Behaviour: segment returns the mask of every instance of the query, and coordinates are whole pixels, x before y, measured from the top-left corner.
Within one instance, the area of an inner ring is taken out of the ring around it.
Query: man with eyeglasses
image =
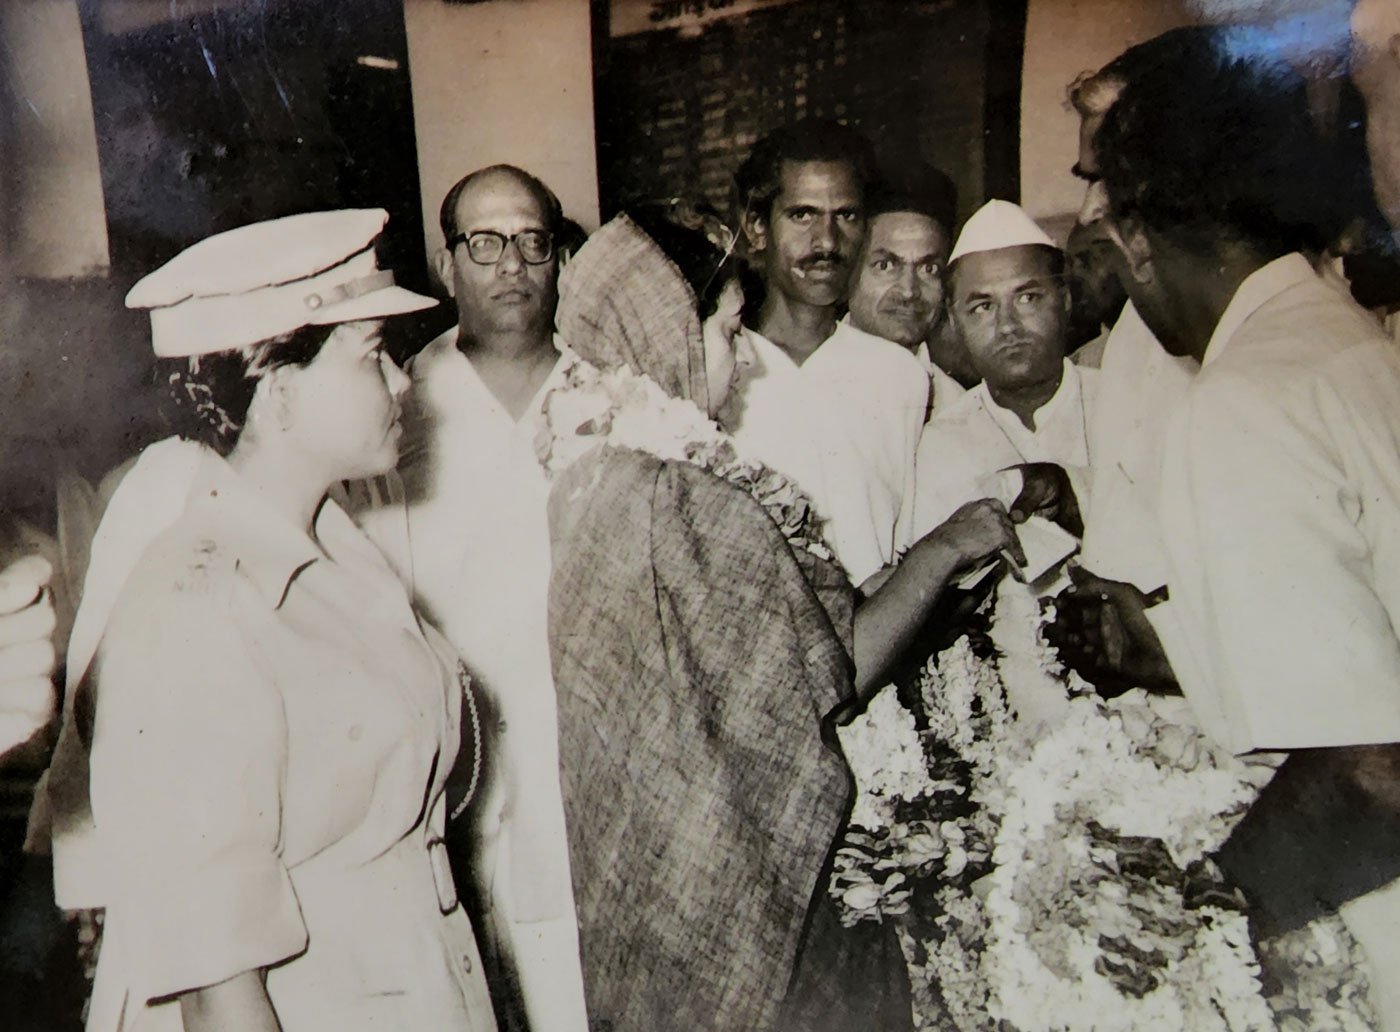
[[[440,211],[445,247],[435,254],[435,267],[457,306],[458,324],[428,344],[408,367],[414,383],[405,403],[405,433],[397,479],[361,521],[399,568],[423,613],[458,647],[472,675],[483,740],[481,785],[448,836],[459,883],[473,896],[496,1008],[504,1029],[538,1032],[583,1032],[587,1028],[557,763],[555,701],[547,639],[547,594],[549,578],[548,485],[533,449],[543,399],[561,379],[569,360],[553,334],[563,216],[557,197],[534,176],[511,166],[493,166],[467,175],[447,193]]]

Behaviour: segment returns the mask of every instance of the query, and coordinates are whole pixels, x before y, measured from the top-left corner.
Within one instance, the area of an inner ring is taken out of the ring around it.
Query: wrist
[[[905,563],[912,563],[918,572],[920,581],[924,583],[934,582],[940,583],[950,578],[966,562],[966,557],[939,534],[927,536],[916,543],[905,557]]]

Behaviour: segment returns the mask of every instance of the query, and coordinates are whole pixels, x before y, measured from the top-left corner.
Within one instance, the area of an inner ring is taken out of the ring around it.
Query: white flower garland
[[[821,520],[810,500],[793,480],[755,460],[740,458],[730,437],[690,400],[670,396],[649,377],[621,366],[604,372],[583,359],[575,358],[566,370],[564,383],[545,398],[543,423],[536,440],[537,454],[548,475],[554,476],[600,446],[635,449],[663,460],[689,462],[744,489],[759,502],[794,547],[826,560],[835,561],[822,536]]]
[[[1260,947],[1272,967],[1294,975],[1286,988],[1266,997],[1246,917],[1209,857],[1223,843],[1283,758],[1280,754],[1237,758],[1200,735],[1184,706],[1134,691],[1107,702],[1061,664],[1043,637],[1040,603],[1026,587],[1007,578],[999,589],[989,635],[997,655],[980,655],[966,635],[929,664],[918,681],[929,729],[921,735],[926,762],[922,775],[914,769],[911,738],[916,723],[891,690],[878,698],[867,729],[843,737],[863,792],[874,801],[857,812],[879,828],[850,834],[831,886],[849,921],[896,916],[911,971],[918,1027],[1033,1032],[1093,1029],[1252,1030],[1375,1027],[1361,955],[1338,918],[1330,918]],[[939,848],[915,853],[901,844],[926,831]]]

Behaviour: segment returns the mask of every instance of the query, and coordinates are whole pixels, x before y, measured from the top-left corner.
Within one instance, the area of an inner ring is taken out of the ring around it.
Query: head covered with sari
[[[560,761],[588,1007],[592,1021],[620,1028],[702,1027],[725,1032],[775,1027],[785,1006],[810,908],[849,799],[849,774],[823,737],[827,722],[850,699],[850,586],[839,566],[794,547],[749,491],[691,461],[678,461],[627,444],[590,450],[556,477],[550,500],[551,543],[550,642],[557,697]],[[642,224],[624,214],[595,232],[561,273],[557,329],[575,352],[602,371],[624,368],[651,379],[667,394],[709,408],[703,325],[708,301],[724,288],[725,254],[695,231]]]
[[[701,312],[727,280],[725,264],[728,257],[697,232],[657,220],[645,229],[631,215],[616,217],[594,233],[561,272],[556,323],[561,336],[585,360],[603,370],[624,366],[655,381],[669,395],[690,400],[706,412],[709,406]]]

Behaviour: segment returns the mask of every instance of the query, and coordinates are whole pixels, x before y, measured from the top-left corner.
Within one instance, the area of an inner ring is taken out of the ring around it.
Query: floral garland
[[[918,1027],[966,1030],[1199,1029],[1374,1028],[1360,953],[1338,918],[1327,919],[1255,948],[1241,900],[1210,859],[1283,759],[1279,755],[1238,758],[1216,747],[1192,726],[1184,706],[1134,691],[1108,702],[1061,665],[1040,631],[1046,615],[1028,588],[1007,578],[998,591],[985,636],[976,628],[928,663],[916,682],[927,730],[891,691],[877,699],[862,729],[842,736],[862,794],[830,886],[847,922],[891,919],[898,924],[911,975]],[[1259,957],[1286,983],[1264,987]],[[911,736],[918,738],[926,762],[921,773],[911,755]],[[899,757],[880,766],[866,758],[873,752]]]
[[[811,501],[791,479],[757,461],[739,457],[731,438],[690,400],[672,397],[649,377],[624,367],[604,371],[576,357],[565,371],[565,381],[545,398],[544,421],[536,440],[536,451],[547,473],[552,477],[601,445],[638,450],[663,460],[689,462],[745,490],[762,506],[793,547],[832,562],[835,557],[823,540],[821,521]]]

